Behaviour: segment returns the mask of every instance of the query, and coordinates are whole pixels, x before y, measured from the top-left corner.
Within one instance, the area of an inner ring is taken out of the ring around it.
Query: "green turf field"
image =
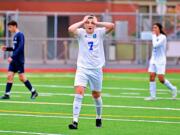
[[[95,127],[95,109],[93,101],[90,94],[91,94],[89,89],[87,89],[83,104],[78,130],[74,131],[69,130],[67,126],[72,120],[72,112],[73,92],[74,94],[73,86],[74,74],[50,73],[37,74],[33,73],[34,74],[27,74],[27,76],[39,93],[39,97],[34,101],[30,100],[30,94],[23,84],[19,81],[17,77],[15,79],[15,83],[12,89],[12,95],[10,100],[0,100],[0,134],[5,135],[38,134],[37,135],[55,134],[72,135],[179,135],[180,131],[180,97],[176,101],[171,99],[171,94],[168,89],[159,83],[157,85],[157,95],[159,99],[156,101],[144,101],[144,97],[149,96],[148,87],[148,75],[135,73],[133,74],[104,74],[103,93],[103,101],[104,105],[103,112],[103,127],[99,129]],[[166,77],[180,89],[180,74],[168,74]],[[0,94],[4,93],[6,79],[4,74],[0,73]]]

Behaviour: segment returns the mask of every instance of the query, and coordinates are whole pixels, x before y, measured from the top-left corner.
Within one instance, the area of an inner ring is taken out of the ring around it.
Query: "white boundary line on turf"
[[[138,92],[124,92],[120,93],[120,96],[122,94],[123,95],[140,95],[140,93]],[[102,94],[103,94],[103,93],[102,92]]]
[[[54,85],[40,84],[42,85],[37,84],[33,84],[33,86],[37,87],[41,87],[52,88],[66,88],[73,89],[74,88],[72,84],[72,86],[66,85]],[[15,86],[24,87],[24,85],[23,84],[19,84],[16,83],[12,85]],[[7,84],[5,84],[0,84],[0,86],[3,86]]]
[[[0,130],[0,133],[13,133],[11,134],[15,133],[20,134],[24,134],[37,135],[62,135],[64,134],[59,134],[47,133],[43,133],[33,132],[19,131],[14,131],[4,130]]]
[[[39,96],[73,96],[76,94],[62,93],[52,93],[46,92],[48,93],[44,92],[43,93],[39,93]],[[113,95],[106,93],[102,93],[102,96],[105,97],[110,97],[114,98],[123,97],[127,97],[128,96],[124,96],[125,95],[129,94],[132,95],[140,95],[140,93],[132,93],[128,92],[130,93],[122,93],[123,96],[122,96],[121,95],[120,97],[121,93],[118,95]],[[16,94],[29,94],[29,92],[28,92],[27,92],[16,91],[12,93]],[[92,96],[91,94],[85,94],[85,96],[89,97],[93,97]],[[12,96],[15,97],[21,97],[18,95],[14,95],[16,96]],[[134,97],[137,98],[145,98],[143,97]],[[129,96],[130,99],[132,97],[130,96]],[[2,91],[0,91],[0,92],[4,92]]]
[[[47,73],[49,74],[40,74],[42,75],[34,74],[28,74],[25,76],[32,78],[37,78],[41,77],[48,78],[74,78],[75,76],[75,74],[51,74]],[[146,80],[144,81],[148,80],[148,75],[147,77],[143,76],[144,77],[131,76],[127,74],[127,76],[123,76],[119,75],[121,76],[113,75],[108,75],[104,74],[104,78],[107,78],[114,79],[112,78],[117,79],[123,79],[138,80],[136,79],[141,80]],[[167,79],[172,80],[180,80],[180,79],[176,78],[172,78],[170,77]],[[6,78],[7,76],[5,75],[0,76]],[[17,77],[16,75],[15,77]]]
[[[131,88],[125,87],[127,88],[123,87],[109,87],[103,86],[104,87],[101,89],[105,89],[109,90],[107,89],[112,90],[123,90],[138,91],[147,91],[148,93],[148,87],[147,89],[143,88],[133,88],[129,87]],[[43,87],[48,88],[61,88],[74,89],[74,88],[73,84],[72,86],[68,85],[54,85],[40,84],[42,85],[37,84],[33,84],[33,86],[37,87],[41,87],[45,88]],[[24,87],[24,85],[23,84],[19,84],[15,83],[17,84],[13,84],[13,86]],[[168,92],[168,89],[164,90],[166,89],[159,89],[156,91],[167,92]],[[0,86],[3,86],[7,84],[5,84],[0,84]]]
[[[104,108],[121,108],[136,109],[140,109],[155,110],[161,110],[176,111],[180,111],[180,108],[169,108],[153,107],[137,106],[132,106],[116,105],[103,105]],[[2,100],[4,101],[0,100],[0,103],[4,103],[8,104],[6,103],[17,104],[30,104],[45,105],[57,105],[68,106],[72,106],[72,103],[58,103],[42,102],[33,102],[35,101],[30,102],[16,101],[12,101]],[[90,107],[94,107],[96,105],[92,104],[81,104],[84,106]]]
[[[112,121],[116,121],[131,122],[140,122],[151,123],[155,123],[170,124],[180,124],[180,122],[170,121],[162,121],[156,120],[158,121],[152,120],[140,120],[124,119],[119,119],[115,118],[117,119],[107,118],[103,118],[103,120]],[[67,119],[72,119],[72,117],[68,116],[58,116],[52,115],[54,116],[50,115],[46,116],[48,115],[40,115],[24,114],[10,114],[0,113],[0,116],[9,116],[24,117],[31,117],[46,118],[58,118],[65,119],[69,118]],[[89,117],[80,117],[80,119],[91,120],[95,120],[95,118]]]
[[[132,95],[128,96],[122,94],[121,96],[121,94],[117,95],[112,95],[107,93],[103,93],[102,96],[105,98],[122,98],[137,99],[143,99],[146,97],[140,96],[136,96]],[[43,96],[41,97],[46,96],[72,96],[70,97],[74,96],[74,94],[62,93],[39,93],[39,96]],[[167,98],[163,97],[165,98],[157,97],[157,99],[164,100],[172,100],[172,98]],[[30,94],[26,92],[20,92],[17,91],[13,93],[22,94]],[[89,97],[93,97],[92,96],[91,94],[85,94],[85,96]],[[180,100],[180,98],[176,98],[176,100]],[[137,94],[140,95],[140,93]]]

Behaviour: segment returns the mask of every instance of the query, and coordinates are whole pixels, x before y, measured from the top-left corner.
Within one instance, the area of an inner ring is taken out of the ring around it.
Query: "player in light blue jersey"
[[[150,97],[145,98],[145,100],[156,100],[156,83],[155,78],[157,74],[159,81],[163,84],[168,88],[171,90],[172,94],[172,99],[176,99],[177,93],[177,88],[170,83],[167,79],[165,79],[166,61],[166,48],[167,42],[166,35],[163,30],[162,25],[158,23],[155,23],[153,26],[152,42],[153,46],[151,60],[150,58],[149,68],[148,70],[150,74],[150,85],[149,90],[150,88]]]
[[[98,22],[96,17],[91,15],[87,16],[85,16],[83,20],[74,24],[69,27],[69,32],[75,36],[77,38],[79,46],[79,50],[77,64],[77,68],[74,85],[75,87],[75,95],[73,105],[73,120],[72,124],[69,125],[69,129],[77,129],[78,127],[78,120],[81,108],[81,106],[85,90],[87,86],[88,83],[89,85],[95,102],[96,108],[96,127],[101,127],[102,125],[101,115],[102,113],[102,100],[101,96],[102,82],[103,77],[102,68],[104,66],[105,62],[104,51],[103,43],[106,34],[113,30],[114,26],[114,24],[113,23],[105,22]]]

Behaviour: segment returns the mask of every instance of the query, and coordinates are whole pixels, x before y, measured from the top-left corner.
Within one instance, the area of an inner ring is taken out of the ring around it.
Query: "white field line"
[[[117,79],[123,79],[136,80],[141,80],[148,81],[149,79],[148,75],[147,77],[140,77],[130,76],[126,75],[128,76],[104,76],[104,78]],[[168,77],[168,80],[170,80],[174,81],[172,80],[176,81],[180,80],[180,79],[176,78],[172,78]]]
[[[105,93],[103,94],[102,94],[104,98],[122,98],[137,99],[143,99],[147,97],[139,96],[132,96],[118,95],[112,95]],[[74,94],[60,93],[55,93],[57,94],[51,93],[39,93],[39,96],[71,96],[72,97],[73,96],[74,98]],[[160,98],[162,97],[157,97],[158,100],[172,100],[172,98],[165,98],[167,97]],[[91,94],[85,94],[85,96],[89,97],[93,97],[92,96]],[[15,93],[28,94],[25,92],[13,92]],[[176,100],[180,100],[180,98],[176,98]],[[16,97],[18,97],[17,95]]]
[[[110,97],[115,98],[122,97],[126,95],[127,97],[128,95],[130,99],[132,94],[132,96],[135,95],[133,96],[138,95],[142,94],[137,92],[136,93],[134,92],[135,93],[127,92],[125,93],[119,93],[119,96],[118,94],[114,95],[112,95],[108,93],[102,93],[102,96],[105,97]],[[65,95],[70,96],[74,96],[74,94],[60,93],[41,93],[38,95],[43,96],[61,96]],[[156,93],[159,95],[165,95],[170,94],[168,93],[160,92],[162,93],[158,92]],[[91,97],[93,95],[89,94],[85,94],[85,96]],[[27,94],[28,93],[14,92],[15,93]],[[134,97],[136,98],[140,98],[140,97]],[[142,97],[141,98],[145,98],[146,97]],[[166,98],[162,98],[162,99],[166,99]],[[167,98],[167,99],[171,99],[169,98]]]
[[[123,92],[119,94],[123,95],[140,95],[140,93],[138,92]],[[103,92],[103,94],[104,94],[104,93]]]
[[[13,133],[20,134],[24,134],[37,135],[63,135],[61,134],[46,133],[43,133],[33,132],[19,131],[14,131],[4,130],[0,130],[0,133],[10,133],[15,134]]]
[[[139,106],[132,106],[116,105],[103,105],[104,108],[118,108],[133,109],[137,109],[152,110],[161,110],[176,111],[180,111],[180,108],[170,108],[166,107],[168,108],[159,107],[155,107]],[[33,102],[35,101],[30,102],[26,101],[27,102],[21,101],[12,101],[4,100],[0,100],[0,103],[4,103],[8,104],[6,103],[13,104],[30,104],[45,105],[52,105],[67,106],[72,106],[72,103],[63,103],[57,102],[59,103],[53,102]],[[96,105],[92,104],[82,104],[84,106],[89,107],[93,107]]]
[[[44,92],[46,93],[42,92],[38,94],[40,95],[38,96],[67,96],[74,97],[75,94],[63,93],[54,93]],[[115,96],[116,95],[111,95],[107,93],[102,93],[102,96],[105,97],[113,97],[111,98],[122,97],[117,95]],[[26,92],[16,91],[12,93],[19,94],[29,94],[29,92]],[[93,97],[92,96],[91,94],[85,94],[85,96],[89,97]],[[133,93],[133,95],[140,95],[140,93]],[[21,97],[18,95],[14,95],[16,96],[12,96],[15,97]],[[126,94],[127,96],[128,93],[124,93],[121,95],[125,95]],[[5,91],[0,91],[0,92],[4,92]],[[132,95],[131,94],[131,93],[128,94]]]
[[[139,120],[125,119],[121,119],[115,118],[117,119],[107,118],[103,118],[103,120],[112,121],[116,121],[131,122],[139,122],[150,123],[154,123],[169,124],[180,124],[180,122],[170,121],[162,121],[156,120],[158,121],[154,120]],[[65,119],[69,118],[67,119],[72,119],[72,117],[68,116],[58,116],[52,115],[54,116],[50,115],[40,115],[24,114],[20,114],[0,113],[0,116],[8,116],[23,117],[31,117],[46,118],[56,118]],[[90,120],[94,120],[96,118],[88,117],[80,117],[80,119]],[[52,135],[54,135],[53,133]]]
[[[47,78],[74,78],[75,76],[75,74],[26,74],[27,77],[32,78],[42,78],[40,77]],[[149,80],[148,76],[146,77],[147,76],[142,77],[130,76],[131,75],[124,76],[118,75],[120,76],[114,75],[108,75],[104,74],[104,78],[107,79],[123,79],[138,80]],[[180,80],[180,79],[176,78],[174,78],[168,77],[168,80]],[[3,78],[5,78],[8,76],[4,74],[0,76]],[[14,76],[17,77],[19,76]]]
[[[141,96],[133,96],[135,95],[130,96],[126,95],[128,96],[124,95],[112,95],[107,93],[103,93],[102,96],[105,98],[122,98],[137,99],[143,99],[147,97]],[[74,94],[62,93],[39,93],[39,96],[72,96],[70,97],[74,96]],[[164,100],[172,100],[172,98],[168,98],[164,97],[163,98],[159,97],[157,97],[157,99]],[[27,92],[16,92],[18,91],[12,93],[21,94],[30,94]],[[93,97],[92,96],[91,94],[85,94],[85,96],[89,97]],[[180,98],[176,98],[176,100],[180,100]],[[17,96],[15,95],[17,98],[18,96],[17,94]],[[2,91],[0,91],[0,92],[4,92]]]
[[[66,85],[54,85],[40,84],[41,85],[37,84],[33,84],[34,87],[50,88],[57,88],[70,89],[74,89],[74,86]],[[104,85],[103,89],[112,90],[125,90],[140,91],[149,91],[147,87],[147,89],[143,88],[133,88],[129,87],[131,88],[125,87],[105,87]],[[13,86],[22,87],[24,87],[24,84],[19,84],[15,83],[17,84],[13,84]],[[164,89],[158,89],[158,91],[165,92],[169,90],[165,89],[167,90]],[[0,84],[0,86],[3,86],[7,84],[5,84]]]
[[[42,85],[37,84],[33,84],[33,86],[37,87],[50,88],[63,88],[72,89],[75,87],[68,85],[54,85],[40,84]],[[24,84],[13,84],[13,86],[22,87],[24,87]],[[3,86],[7,84],[5,84],[0,84],[0,86]]]

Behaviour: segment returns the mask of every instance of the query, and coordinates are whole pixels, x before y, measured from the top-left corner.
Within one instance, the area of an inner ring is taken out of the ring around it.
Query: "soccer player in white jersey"
[[[149,68],[148,70],[150,74],[150,87],[149,85],[150,93],[150,97],[145,98],[145,100],[156,100],[156,83],[155,78],[157,74],[159,81],[163,84],[168,88],[171,90],[172,94],[172,99],[176,99],[177,93],[177,88],[170,83],[166,78],[165,80],[166,59],[166,48],[167,42],[166,35],[161,24],[160,23],[156,23],[153,25],[152,32],[152,42],[153,46],[151,60],[150,58]]]
[[[79,48],[77,64],[77,68],[76,72],[74,85],[75,87],[75,95],[73,105],[73,120],[72,124],[69,125],[69,129],[77,129],[78,127],[78,120],[81,108],[83,97],[88,83],[92,92],[92,97],[94,98],[96,109],[96,127],[101,127],[102,125],[101,117],[102,111],[102,100],[101,96],[102,82],[103,77],[102,68],[104,66],[105,62],[105,60],[103,42],[106,34],[113,30],[114,26],[114,24],[109,22],[99,22],[95,16],[89,15],[85,16],[83,20],[74,24],[71,25],[68,29],[70,33],[74,35],[77,39],[78,40]]]

